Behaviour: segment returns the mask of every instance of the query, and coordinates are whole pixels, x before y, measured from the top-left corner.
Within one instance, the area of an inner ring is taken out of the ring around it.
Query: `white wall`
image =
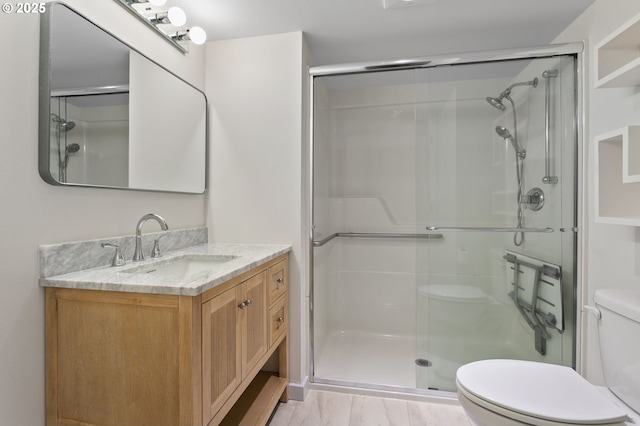
[[[207,64],[206,91],[210,104],[210,197],[207,214],[210,242],[265,243],[285,243],[293,246],[290,261],[290,379],[294,384],[303,382],[307,373],[307,300],[306,277],[302,276],[306,261],[306,249],[302,244],[302,230],[307,213],[303,211],[304,173],[306,91],[302,90],[306,82],[306,49],[302,33],[296,32],[270,36],[247,38],[207,43]]]
[[[138,219],[145,213],[154,212],[163,215],[173,229],[205,225],[206,195],[186,195],[99,189],[56,187],[46,184],[38,174],[37,162],[38,128],[39,15],[33,14],[2,14],[0,18],[0,50],[3,56],[0,71],[0,126],[3,130],[0,140],[0,238],[0,397],[0,425],[31,426],[44,424],[45,373],[44,328],[44,290],[38,286],[38,245],[43,244],[133,234]],[[67,0],[69,4],[155,60],[160,62],[198,87],[204,85],[204,49],[199,48],[185,56],[150,30],[112,0]]]
[[[586,40],[586,53],[585,58],[588,68],[584,76],[585,112],[584,111],[586,169],[584,175],[584,187],[585,207],[583,230],[584,248],[586,257],[583,269],[584,287],[583,299],[578,304],[592,303],[594,290],[601,288],[638,288],[640,284],[640,234],[636,227],[595,223],[594,192],[597,184],[594,180],[594,136],[631,124],[640,124],[640,92],[635,88],[605,89],[594,89],[594,59],[592,53],[593,46],[634,16],[640,13],[640,3],[636,0],[598,0],[588,9],[555,40],[556,43],[580,40]],[[595,320],[589,314],[582,314],[583,334],[581,372],[591,381],[602,385],[602,378]]]

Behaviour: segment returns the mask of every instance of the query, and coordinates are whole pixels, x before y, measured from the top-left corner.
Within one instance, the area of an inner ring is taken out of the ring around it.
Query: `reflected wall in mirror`
[[[206,178],[206,98],[202,92],[125,44],[63,3],[51,2],[41,20],[39,151],[39,168],[41,177],[49,184],[190,193],[204,193]]]

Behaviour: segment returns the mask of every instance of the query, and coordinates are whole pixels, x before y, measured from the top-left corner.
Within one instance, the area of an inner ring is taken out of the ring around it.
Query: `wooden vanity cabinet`
[[[226,329],[230,334],[214,336],[208,341],[207,337],[203,337],[203,369],[205,373],[203,377],[204,409],[204,425],[265,425],[279,400],[284,402],[288,401],[288,346],[287,341],[288,321],[284,320],[288,314],[288,302],[287,291],[278,291],[276,295],[271,289],[287,287],[288,279],[288,258],[284,257],[269,263],[262,273],[244,281],[237,289],[235,304],[238,306],[241,325],[234,338],[230,327]],[[221,360],[214,354],[220,351],[208,351],[207,347],[222,341],[240,343],[239,357],[240,361],[229,358]],[[272,316],[275,306],[283,306],[282,314],[284,318],[277,337],[271,333]],[[225,381],[230,383],[239,379],[230,380],[232,376],[241,376],[240,384],[228,399],[221,391]],[[260,368],[277,352],[278,359],[278,374],[263,372]],[[225,367],[227,372],[227,381],[213,373],[209,375],[207,371],[225,371]],[[203,305],[203,325],[207,322],[208,311],[206,301]],[[210,294],[204,293],[202,299],[207,299]],[[207,406],[210,402],[211,410],[207,413]],[[211,317],[212,323],[219,319]]]
[[[258,363],[267,350],[266,321],[267,317],[266,296],[266,271],[250,278],[239,285],[203,303],[202,323],[203,367],[203,413],[205,424],[212,418]]]
[[[288,400],[287,292],[279,290],[288,282],[288,256],[282,255],[195,297],[56,288],[46,287],[46,375],[47,425],[196,425],[241,424],[264,425],[278,402]],[[268,373],[261,370],[272,356],[277,357],[278,373]]]

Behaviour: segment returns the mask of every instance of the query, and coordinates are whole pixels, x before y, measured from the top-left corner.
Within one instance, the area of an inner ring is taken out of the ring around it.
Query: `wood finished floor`
[[[270,426],[468,426],[472,425],[462,408],[456,405],[449,405],[374,397],[313,390],[308,393],[305,402],[291,400],[286,403],[280,404],[270,423]]]

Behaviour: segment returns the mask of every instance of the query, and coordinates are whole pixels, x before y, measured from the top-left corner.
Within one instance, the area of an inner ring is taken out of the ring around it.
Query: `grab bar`
[[[394,233],[366,233],[344,232],[337,232],[339,233],[334,233],[321,240],[313,241],[313,247],[320,247],[337,237],[358,238],[394,238],[429,239],[439,239],[443,238],[443,234],[416,234]]]
[[[545,70],[542,75],[545,80],[545,176],[542,178],[542,182],[546,184],[557,184],[559,179],[555,176],[551,176],[550,127],[551,104],[550,79],[558,76],[558,70]]]
[[[524,228],[518,227],[512,228],[490,227],[450,227],[432,226],[428,226],[425,228],[429,231],[449,231],[472,232],[512,232],[535,233],[550,233],[554,232],[554,229],[549,227],[543,228]]]

